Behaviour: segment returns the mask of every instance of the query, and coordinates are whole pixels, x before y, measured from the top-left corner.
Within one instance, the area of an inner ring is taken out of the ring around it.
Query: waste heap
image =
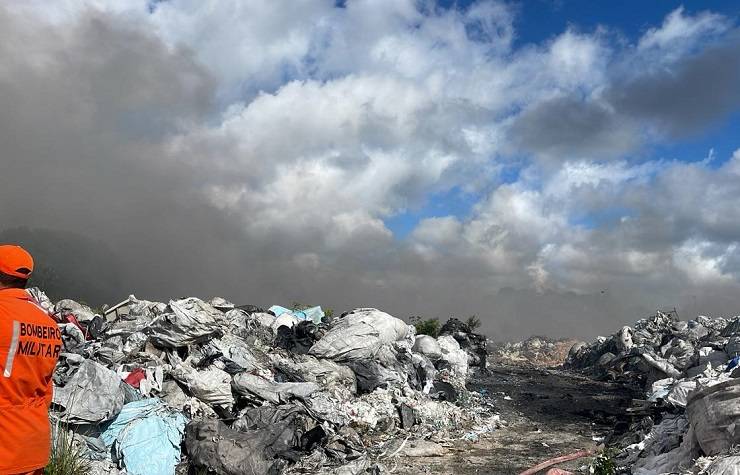
[[[655,315],[624,327],[610,338],[600,337],[590,344],[578,343],[571,348],[565,367],[587,372],[597,377],[618,380],[644,388],[646,400],[635,400],[629,412],[631,417],[620,427],[611,443],[622,449],[614,459],[624,472],[639,475],[670,473],[735,474],[740,472],[740,425],[740,316],[732,319],[700,317],[689,321],[680,321],[674,311]]]
[[[577,342],[571,339],[557,339],[541,336],[532,336],[523,341],[517,342],[509,342],[489,345],[488,352],[488,359],[499,364],[545,368],[560,366],[565,363],[571,347]]]
[[[448,320],[441,328],[439,332],[439,337],[451,336],[457,341],[459,345],[469,356],[470,365],[485,369],[487,361],[487,338],[483,335],[474,332],[468,324],[454,317]]]
[[[380,473],[391,458],[405,455],[417,440],[436,450],[441,442],[494,429],[498,418],[484,398],[465,389],[470,358],[453,336],[415,336],[414,327],[378,309],[359,308],[332,320],[318,307],[300,310],[275,306],[266,311],[254,306],[237,306],[217,297],[208,302],[193,297],[163,303],[140,300],[133,296],[99,314],[72,299],[53,303],[35,288],[33,296],[59,323],[65,345],[54,376],[55,390],[52,416],[57,440],[66,434],[89,461],[92,474],[168,475],[192,471],[231,475],[289,473]]]

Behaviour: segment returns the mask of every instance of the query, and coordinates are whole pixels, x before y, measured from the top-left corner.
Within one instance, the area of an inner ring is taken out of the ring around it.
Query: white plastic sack
[[[704,453],[711,456],[726,452],[732,447],[740,444],[740,430],[735,429],[740,423],[740,379],[732,379],[689,394],[686,412],[698,442]]]
[[[413,346],[412,351],[423,355],[434,361],[438,360],[442,355],[442,350],[438,342],[434,337],[427,335],[417,335]]]
[[[173,378],[185,385],[193,396],[206,403],[213,406],[231,407],[234,402],[233,396],[231,390],[231,376],[224,371],[214,367],[198,371],[185,363],[176,366],[172,371]]]
[[[464,383],[467,377],[468,369],[468,356],[466,352],[460,348],[459,344],[451,335],[446,335],[436,339],[442,351],[441,359],[447,363],[450,369],[452,376],[457,380]]]
[[[125,395],[121,387],[122,383],[118,375],[113,371],[96,362],[86,359],[64,387],[54,387],[53,402],[64,408],[63,421],[70,423],[95,423],[108,420],[116,416],[121,410],[124,404]]]
[[[330,331],[320,340],[313,345],[309,351],[310,354],[321,358],[326,358],[341,362],[363,359],[373,358],[381,346],[412,337],[414,333],[414,329],[401,320],[379,310],[370,308],[354,309],[350,314],[340,319]]]

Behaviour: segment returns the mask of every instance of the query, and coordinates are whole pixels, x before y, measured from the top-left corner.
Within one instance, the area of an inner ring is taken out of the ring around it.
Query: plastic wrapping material
[[[271,312],[277,317],[284,315],[292,315],[299,321],[307,320],[317,324],[321,322],[325,315],[321,307],[319,306],[303,309],[289,309],[278,305],[274,305],[268,310]]]
[[[732,447],[740,444],[740,430],[735,429],[740,423],[740,380],[732,379],[690,394],[688,400],[686,412],[691,423],[696,438],[704,453],[711,456],[726,452]]]
[[[309,355],[296,355],[291,358],[285,358],[278,355],[273,357],[273,364],[278,373],[284,376],[288,381],[295,382],[313,382],[319,384],[325,388],[330,388],[336,386],[344,387],[354,393],[357,391],[357,383],[355,374],[349,367],[341,365],[329,360],[321,360]]]
[[[434,361],[438,360],[442,355],[442,350],[438,342],[434,337],[427,335],[417,335],[412,350],[423,355]]]
[[[74,424],[87,423],[95,423],[109,420],[119,413],[124,404],[125,395],[121,387],[123,383],[115,372],[91,360],[85,360],[64,387],[55,387],[53,398],[54,403],[65,409],[62,419],[66,422]]]
[[[468,356],[466,352],[460,348],[459,343],[451,336],[447,335],[438,338],[437,340],[442,351],[441,360],[445,362],[455,380],[460,381],[464,384],[468,370]]]
[[[152,340],[163,346],[174,348],[186,346],[211,337],[219,333],[223,314],[209,304],[197,298],[189,298],[181,300],[169,302],[170,313],[165,313],[152,322],[149,328]]]
[[[255,354],[245,340],[234,335],[228,334],[221,338],[212,340],[209,344],[226,358],[234,363],[244,370],[249,371],[253,371],[261,369],[262,365]]]
[[[318,357],[332,359],[339,362],[344,362],[374,358],[378,350],[384,345],[408,338],[413,336],[414,329],[401,320],[376,309],[356,309],[338,320],[334,327],[320,340],[312,346],[309,353]]]
[[[133,475],[174,475],[176,466],[180,459],[180,448],[187,420],[183,415],[166,407],[159,399],[147,399],[126,404],[116,418],[100,436],[108,447],[112,446],[117,459],[122,460],[128,474]]]
[[[54,307],[54,314],[59,321],[63,320],[66,315],[74,315],[79,322],[86,323],[91,321],[98,315],[89,307],[70,299],[64,299],[57,302]]]
[[[293,398],[304,399],[320,389],[318,384],[309,382],[295,383],[280,383],[268,380],[259,376],[247,373],[240,373],[234,377],[232,384],[233,389],[236,394],[244,396],[253,395],[272,403],[277,404],[287,402]]]
[[[270,441],[261,430],[239,431],[231,429],[221,422],[216,420],[192,422],[186,426],[186,434],[185,441],[187,450],[192,462],[197,466],[207,468],[220,475],[267,475],[271,473],[279,473],[280,461],[269,457]],[[270,470],[274,466],[275,470]]]
[[[740,475],[740,456],[729,456],[720,458],[712,462],[703,473],[707,475]]]
[[[196,370],[187,364],[183,363],[173,368],[171,373],[173,377],[185,386],[191,394],[200,400],[212,406],[230,407],[234,404],[234,400],[231,390],[231,376],[223,370],[213,367],[200,371]]]

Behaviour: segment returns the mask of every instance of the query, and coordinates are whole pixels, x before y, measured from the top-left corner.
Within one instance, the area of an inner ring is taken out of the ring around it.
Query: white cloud
[[[706,11],[693,16],[684,15],[684,8],[681,6],[667,15],[661,27],[648,29],[638,42],[638,49],[643,50],[653,48],[677,52],[691,46],[698,40],[704,37],[724,32],[731,26],[725,16]]]

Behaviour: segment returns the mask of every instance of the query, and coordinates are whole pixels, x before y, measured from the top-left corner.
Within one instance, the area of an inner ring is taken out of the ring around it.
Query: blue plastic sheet
[[[740,362],[740,356],[735,356],[728,363],[725,371],[729,371],[736,367],[737,367]]]
[[[277,305],[273,305],[269,310],[277,317],[281,316],[282,314],[289,313],[291,314],[300,320],[309,320],[316,324],[320,323],[325,315],[321,307],[317,306],[300,310],[294,309],[290,309]]]
[[[180,448],[187,419],[180,413],[168,408],[160,399],[152,398],[128,403],[102,434],[101,438],[108,447],[112,446],[118,458],[123,460],[127,473],[131,475],[175,475],[175,466],[180,462]]]

